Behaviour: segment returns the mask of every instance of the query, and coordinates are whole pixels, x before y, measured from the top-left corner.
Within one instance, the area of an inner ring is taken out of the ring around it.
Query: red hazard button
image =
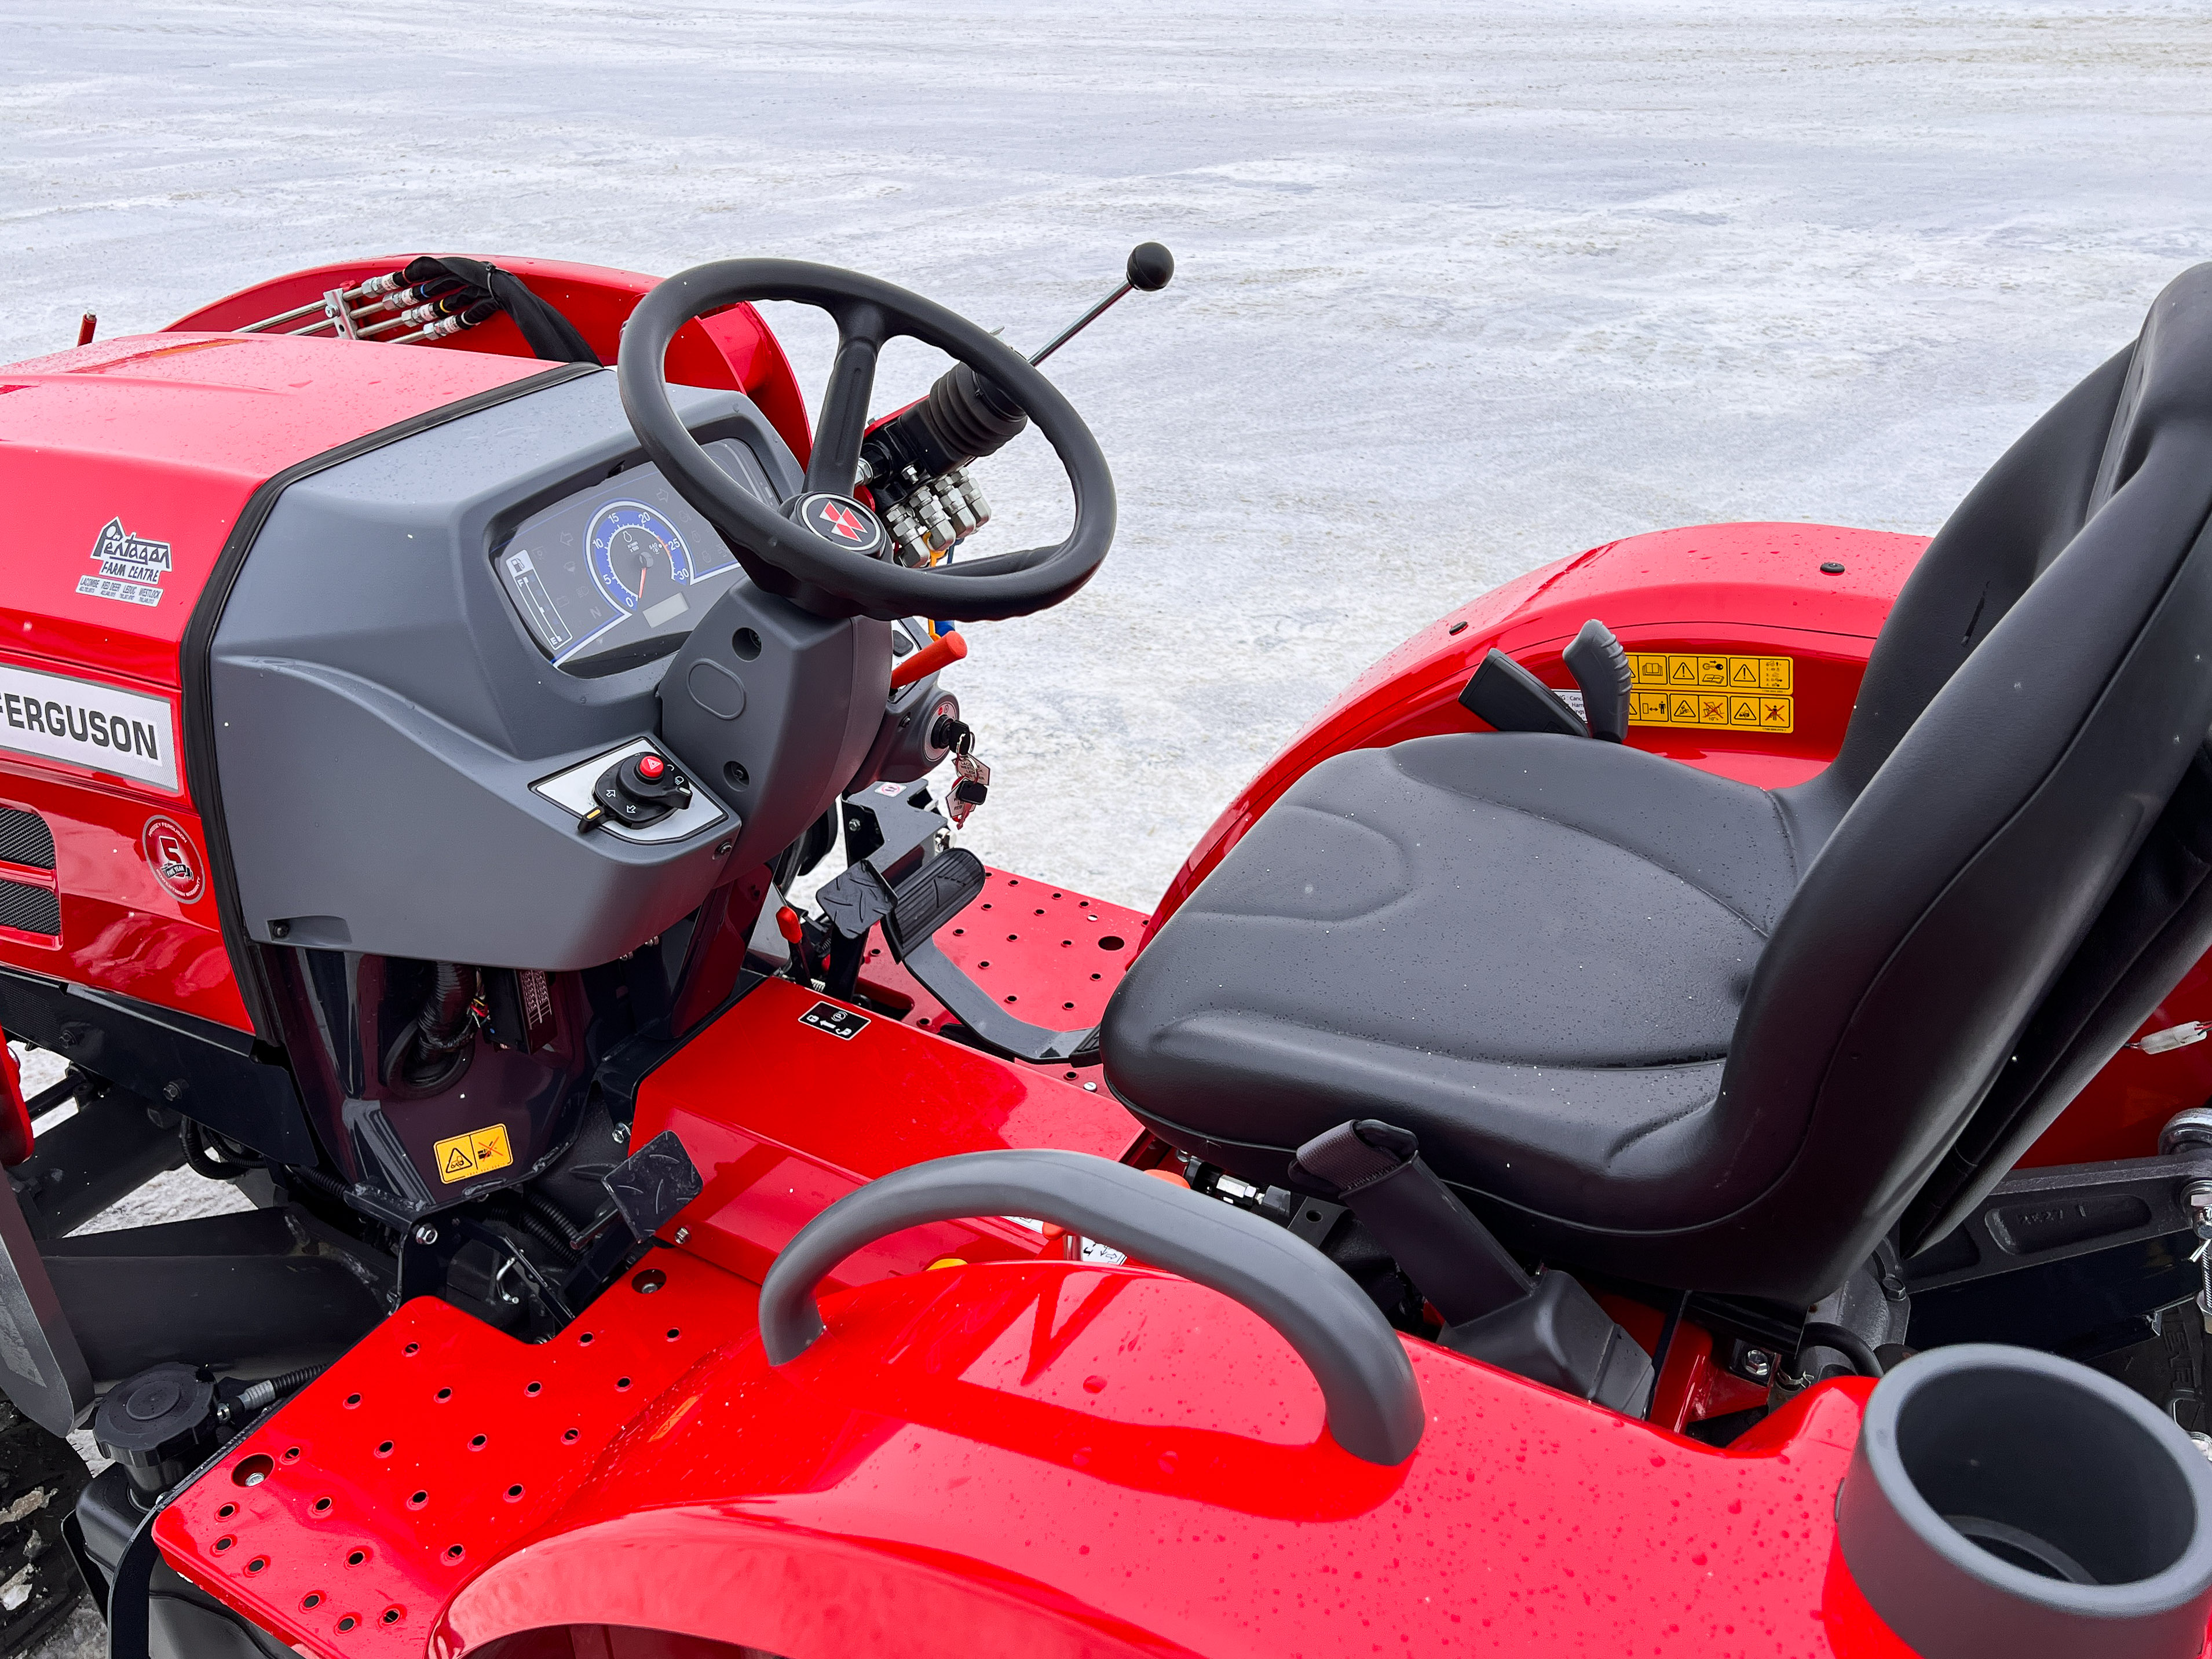
[[[661,777],[665,769],[665,762],[657,755],[649,753],[640,757],[637,763],[637,772],[641,777],[648,781],[657,780]]]

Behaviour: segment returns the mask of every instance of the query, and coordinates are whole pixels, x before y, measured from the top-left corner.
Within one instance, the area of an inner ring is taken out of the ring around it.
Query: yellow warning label
[[[1635,725],[1787,733],[1794,730],[1794,665],[1790,658],[1650,653],[1629,653],[1632,687],[1630,702],[1630,723]]]
[[[485,1128],[435,1142],[434,1153],[441,1182],[451,1184],[512,1165],[514,1160],[507,1131],[504,1124],[495,1124]]]

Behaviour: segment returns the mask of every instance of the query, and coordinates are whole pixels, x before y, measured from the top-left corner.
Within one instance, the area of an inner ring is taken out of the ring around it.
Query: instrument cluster
[[[703,517],[684,502],[656,466],[643,462],[528,516],[493,553],[498,577],[534,641],[555,665],[571,673],[594,677],[650,661],[674,651],[738,571],[737,561]],[[771,503],[778,498],[751,448],[736,439],[721,439],[705,447],[724,469]]]

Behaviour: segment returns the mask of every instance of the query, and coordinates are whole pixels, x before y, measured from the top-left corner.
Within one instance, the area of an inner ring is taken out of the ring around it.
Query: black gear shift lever
[[[1030,359],[1033,366],[1042,362],[1134,289],[1152,293],[1166,286],[1175,271],[1172,252],[1160,243],[1149,241],[1139,245],[1131,252],[1127,264],[1125,283]]]

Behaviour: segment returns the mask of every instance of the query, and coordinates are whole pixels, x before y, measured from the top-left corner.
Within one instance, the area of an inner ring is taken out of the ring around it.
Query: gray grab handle
[[[809,1348],[824,1330],[812,1293],[823,1278],[855,1250],[888,1234],[923,1223],[1011,1214],[1045,1219],[1217,1291],[1253,1310],[1283,1335],[1310,1370],[1323,1393],[1328,1431],[1344,1449],[1370,1462],[1395,1467],[1412,1455],[1424,1433],[1425,1414],[1419,1386],[1400,1338],[1364,1291],[1326,1256],[1286,1231],[1237,1208],[1103,1158],[1065,1151],[1008,1150],[949,1157],[914,1165],[873,1181],[819,1212],[781,1252],[765,1279],[759,1306],[760,1330],[770,1364],[785,1364]]]

